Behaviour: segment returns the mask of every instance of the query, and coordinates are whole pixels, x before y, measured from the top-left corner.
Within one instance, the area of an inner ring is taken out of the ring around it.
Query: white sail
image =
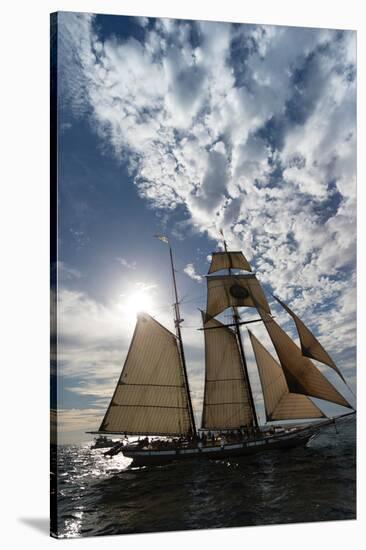
[[[213,276],[207,277],[207,306],[206,310],[209,317],[214,317],[229,307],[238,307],[242,306],[253,307],[259,307],[269,313],[271,312],[267,301],[260,284],[253,273],[245,275],[239,275]]]
[[[232,429],[252,425],[253,419],[249,398],[247,381],[245,380],[235,333],[215,319],[211,319],[204,324],[205,346],[205,380],[204,401],[202,423],[202,428],[215,430],[224,429]]]
[[[250,330],[249,333],[257,364],[264,398],[266,417],[268,421],[283,420],[320,418],[325,416],[322,412],[311,400],[308,396],[289,392],[287,383],[281,367],[277,362]]]
[[[213,273],[220,270],[229,269],[238,269],[248,271],[252,271],[251,267],[249,263],[246,259],[241,251],[228,252],[213,252],[210,267],[208,273]]]
[[[342,374],[329,355],[317,339],[299,317],[284,303],[278,298],[275,295],[274,297],[279,303],[289,314],[294,320],[298,333],[301,345],[303,355],[321,362],[331,367],[337,372],[344,382],[346,382]]]
[[[110,404],[99,430],[103,432],[154,435],[176,435],[193,433],[188,406],[188,399],[176,337],[169,331],[147,314],[140,314],[137,321],[131,345],[120,377]]]
[[[289,390],[294,393],[298,393],[333,402],[346,407],[353,408],[345,399],[327,379],[323,375],[308,358],[303,356],[301,350],[274,320],[274,319],[263,310],[259,309],[259,312],[264,322],[278,356],[285,375]]]

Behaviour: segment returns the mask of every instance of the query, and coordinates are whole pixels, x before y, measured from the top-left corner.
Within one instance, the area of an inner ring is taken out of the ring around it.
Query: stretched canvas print
[[[356,160],[356,33],[352,31],[60,12],[51,17],[51,535],[69,537],[352,519],[356,517],[355,421],[356,401]]]

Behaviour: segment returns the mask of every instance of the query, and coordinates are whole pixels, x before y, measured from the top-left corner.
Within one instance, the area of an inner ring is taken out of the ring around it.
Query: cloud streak
[[[137,265],[136,262],[130,262],[124,258],[122,257],[118,257],[117,256],[116,261],[125,268],[133,270],[136,270]]]

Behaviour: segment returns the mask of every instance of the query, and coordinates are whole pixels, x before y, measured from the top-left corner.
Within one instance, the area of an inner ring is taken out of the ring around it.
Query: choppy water
[[[354,519],[356,515],[356,437],[355,422],[347,420],[338,426],[338,436],[332,426],[325,429],[321,435],[306,447],[276,451],[228,461],[197,461],[142,468],[130,468],[130,460],[118,455],[111,459],[103,457],[104,449],[91,451],[88,445],[58,447],[58,486],[53,488],[57,496],[57,517],[51,528],[61,537],[89,536],[110,534],[274,524],[280,523]]]

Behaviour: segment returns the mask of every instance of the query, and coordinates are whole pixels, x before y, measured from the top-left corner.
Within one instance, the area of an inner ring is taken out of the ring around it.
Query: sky
[[[205,280],[211,252],[222,247],[221,229],[231,249],[243,251],[264,288],[277,321],[296,340],[296,329],[289,316],[274,303],[272,293],[281,298],[310,326],[355,390],[356,378],[356,33],[352,31],[83,14],[60,12],[58,16],[57,55],[58,89],[58,317],[57,398],[59,443],[73,443],[91,438],[84,431],[98,429],[122,368],[136,319],[136,303],[173,331],[171,283],[167,245],[153,238],[155,234],[168,234],[173,246],[183,321],[182,328],[196,420],[200,420],[203,392],[203,338],[199,311],[206,303]],[[260,419],[264,421],[260,387],[247,333],[242,333]],[[354,397],[330,368],[316,365],[353,405]],[[276,356],[269,338],[258,324],[250,328]],[[346,409],[316,401],[327,414],[338,414]],[[251,318],[254,310],[243,310],[243,319]]]

